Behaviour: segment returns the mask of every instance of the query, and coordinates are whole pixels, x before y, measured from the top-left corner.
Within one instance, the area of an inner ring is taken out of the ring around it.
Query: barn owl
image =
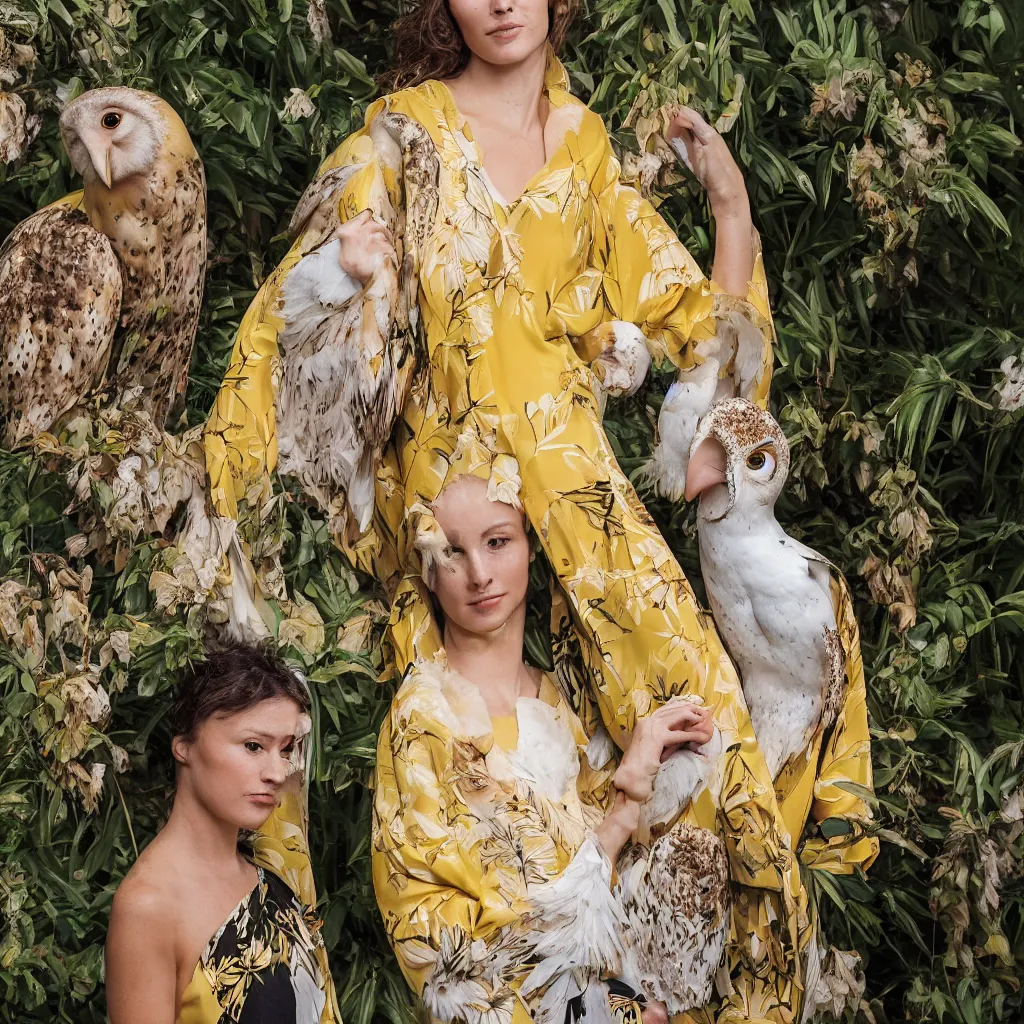
[[[854,652],[845,650],[837,624],[837,601],[849,599],[843,577],[824,557],[788,536],[775,519],[774,506],[788,476],[789,450],[785,435],[770,414],[742,398],[719,401],[701,422],[693,440],[686,483],[686,498],[701,497],[697,517],[701,567],[715,622],[739,670],[755,733],[773,778],[807,747],[819,724],[827,729],[835,720],[843,700],[848,659]]]
[[[390,230],[398,248],[394,254],[380,255],[375,273],[365,285],[351,278],[339,265],[339,202],[348,179],[366,166],[351,164],[329,170],[311,184],[299,203],[291,222],[292,236],[301,238],[304,255],[285,277],[280,292],[282,370],[277,409],[279,470],[297,476],[306,491],[328,509],[339,490],[344,492],[360,533],[365,530],[373,513],[375,472],[411,381],[416,362],[418,261],[438,208],[440,164],[434,144],[424,128],[403,115],[384,113],[373,120],[370,131],[381,166],[394,176],[405,197],[404,210],[396,210],[380,176],[371,196],[371,215]]]
[[[116,86],[87,92],[67,106],[60,118],[61,134],[72,165],[84,179],[84,189],[40,210],[16,226],[0,250],[0,292],[7,300],[0,308],[0,408],[8,419],[3,442],[12,447],[51,427],[104,379],[117,394],[133,387],[159,430],[185,391],[188,367],[200,311],[206,260],[206,187],[202,164],[182,121],[166,102],[148,93]]]

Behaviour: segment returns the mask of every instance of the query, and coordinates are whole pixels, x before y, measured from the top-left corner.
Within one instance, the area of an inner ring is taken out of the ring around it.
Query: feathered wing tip
[[[283,341],[297,340],[301,342],[324,320],[352,298],[362,289],[362,285],[340,267],[341,242],[335,239],[306,254],[285,277],[281,290],[280,309],[285,326],[281,333]]]
[[[724,752],[724,743],[720,732],[716,725],[711,740],[698,751],[680,750],[663,762],[655,779],[652,794],[641,807],[638,836],[649,836],[653,826],[668,824],[682,812],[690,801],[706,787],[715,792],[720,784],[721,762]]]
[[[538,1024],[560,1024],[564,1017],[566,999],[581,994],[603,973],[619,974],[623,957],[622,935],[626,920],[611,887],[612,865],[595,835],[590,833],[560,877],[530,887],[531,910],[526,921],[537,965],[519,989],[524,998],[548,988],[537,1012]]]
[[[447,568],[449,564],[449,544],[445,534],[430,508],[418,501],[410,507],[407,514],[413,519],[413,529],[414,545],[421,557],[423,578],[427,579],[439,568]]]
[[[229,619],[225,629],[229,637],[245,642],[254,642],[271,635],[271,631],[261,615],[257,602],[261,597],[250,565],[241,548],[237,534],[232,537],[227,550],[231,579],[228,596]]]
[[[670,1016],[706,1004],[725,946],[729,922],[728,859],[723,841],[709,830],[681,822],[654,844],[646,860],[639,860],[621,876],[620,897],[627,920],[625,936],[628,966],[647,995],[665,1003]]]
[[[839,1020],[844,1019],[846,1009],[857,1010],[864,995],[866,980],[859,955],[851,951],[842,951],[831,945],[824,953],[819,943],[819,934],[814,934],[805,954],[804,993],[800,1024],[806,1024],[822,1013],[827,1013]]]
[[[590,364],[601,381],[604,391],[615,396],[635,394],[645,380],[651,366],[651,358],[646,337],[637,325],[627,321],[615,320],[604,323],[592,333],[603,350]]]

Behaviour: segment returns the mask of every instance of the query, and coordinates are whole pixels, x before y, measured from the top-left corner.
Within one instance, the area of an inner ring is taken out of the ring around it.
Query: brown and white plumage
[[[648,855],[638,857],[621,875],[619,897],[626,917],[625,942],[629,972],[648,997],[664,1002],[670,1016],[707,1003],[712,981],[723,955],[729,922],[728,860],[723,841],[711,831],[681,821],[653,844]]]
[[[17,226],[0,249],[0,362],[0,408],[9,419],[2,440],[9,448],[51,427],[58,417],[76,404],[87,391],[102,380],[108,361],[122,299],[122,272],[109,240],[91,226],[84,211],[59,205],[44,208]]]
[[[104,378],[117,394],[135,387],[141,404],[160,428],[183,395],[201,304],[206,258],[206,184],[201,162],[181,119],[165,101],[149,93],[117,87],[89,91],[68,105],[60,118],[61,133],[72,164],[84,178],[84,189],[33,215],[17,226],[0,251],[0,290],[11,299],[0,307],[0,408],[8,418],[4,441],[13,445],[49,428]]]
[[[715,622],[739,670],[754,730],[773,778],[786,763],[806,749],[817,728],[828,728],[839,714],[845,692],[849,660],[861,655],[847,648],[837,623],[845,621],[844,605],[850,602],[844,580],[827,559],[787,535],[775,519],[774,505],[786,481],[790,455],[785,435],[770,414],[744,399],[734,398],[717,403],[700,424],[693,442],[686,488],[687,498],[699,496],[698,529],[702,572]]]
[[[336,494],[344,492],[359,530],[365,530],[373,511],[375,470],[409,387],[416,362],[418,259],[437,210],[440,166],[434,145],[423,127],[406,117],[385,112],[373,121],[370,131],[380,165],[369,208],[375,219],[389,229],[398,247],[395,257],[381,256],[374,276],[364,286],[347,275],[339,265],[340,243],[334,235],[341,223],[338,211],[339,199],[348,180],[366,165],[348,165],[330,170],[314,181],[301,199],[292,220],[292,233],[302,238],[304,255],[285,277],[281,291],[281,313],[285,324],[279,335],[283,366],[278,401],[278,441],[281,471],[297,476],[306,490],[327,508]],[[383,182],[383,169],[394,176],[405,197],[404,209],[397,211]]]

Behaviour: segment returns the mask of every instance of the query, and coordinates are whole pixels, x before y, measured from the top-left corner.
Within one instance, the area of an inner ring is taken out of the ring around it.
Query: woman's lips
[[[505,40],[510,39],[517,35],[522,28],[522,25],[516,24],[502,25],[486,34],[490,37]]]
[[[267,807],[275,807],[277,802],[276,797],[270,794],[261,794],[257,793],[248,795],[250,800],[260,806]]]
[[[475,610],[484,611],[492,610],[498,603],[505,594],[495,594],[470,603]]]

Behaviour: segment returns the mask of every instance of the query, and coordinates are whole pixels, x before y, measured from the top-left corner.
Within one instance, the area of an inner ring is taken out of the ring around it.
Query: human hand
[[[713,709],[707,706],[699,705],[691,705],[693,720],[688,726],[689,731],[693,733],[696,738],[685,745],[691,750],[695,750],[711,741],[714,733],[714,726]],[[669,756],[671,752],[662,756],[663,761]]]
[[[369,210],[364,210],[357,216],[338,227],[333,235],[341,242],[338,260],[341,269],[364,286],[374,275],[382,259],[389,257],[397,264],[397,255],[391,233],[386,227],[375,220]]]
[[[649,1001],[646,1006],[641,1012],[641,1016],[643,1024],[668,1024],[669,1018],[666,1005],[658,1001]]]
[[[713,723],[710,710],[689,701],[676,699],[668,702],[648,717],[638,722],[627,750],[614,776],[614,785],[633,799],[642,802],[650,796],[661,762],[685,745],[696,747],[709,741],[713,733]]]
[[[666,133],[666,139],[686,166],[691,170],[706,190],[715,218],[728,217],[746,212],[749,216],[749,202],[743,175],[722,136],[696,111],[688,107],[682,107],[671,122]]]
[[[640,804],[620,789],[616,793],[613,805],[603,821],[595,830],[597,838],[611,862],[615,863],[623,847],[630,836],[639,826]]]

